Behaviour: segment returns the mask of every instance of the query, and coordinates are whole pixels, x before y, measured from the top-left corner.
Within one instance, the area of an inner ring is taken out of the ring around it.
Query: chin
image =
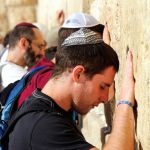
[[[86,115],[90,110],[91,109],[87,110],[82,110],[78,112],[82,115]]]

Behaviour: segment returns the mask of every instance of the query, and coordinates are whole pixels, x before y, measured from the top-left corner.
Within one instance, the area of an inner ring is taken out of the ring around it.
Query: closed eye
[[[102,85],[100,85],[100,88],[101,90],[105,90],[106,86]]]

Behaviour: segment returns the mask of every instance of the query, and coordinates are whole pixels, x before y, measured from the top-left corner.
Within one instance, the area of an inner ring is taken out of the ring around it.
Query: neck
[[[26,65],[24,59],[21,55],[21,54],[14,50],[9,50],[7,58],[8,63],[9,62],[11,62],[20,66],[25,67]]]
[[[42,90],[42,92],[52,98],[60,107],[66,111],[69,111],[71,108],[71,95],[69,93],[70,89],[66,88],[67,87],[71,87],[65,84],[69,84],[67,83],[63,80],[60,81],[60,79],[50,79],[47,83]]]

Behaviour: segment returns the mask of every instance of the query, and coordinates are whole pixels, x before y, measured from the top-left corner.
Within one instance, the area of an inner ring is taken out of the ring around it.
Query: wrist
[[[117,107],[120,105],[127,105],[132,108],[133,108],[134,104],[131,102],[127,100],[120,100],[119,102],[118,100]]]

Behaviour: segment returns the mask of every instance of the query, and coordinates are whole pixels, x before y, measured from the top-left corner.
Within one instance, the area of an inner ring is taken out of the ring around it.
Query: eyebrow
[[[109,83],[102,82],[105,86],[109,87],[113,84],[108,84]],[[113,83],[115,81],[111,82]]]

